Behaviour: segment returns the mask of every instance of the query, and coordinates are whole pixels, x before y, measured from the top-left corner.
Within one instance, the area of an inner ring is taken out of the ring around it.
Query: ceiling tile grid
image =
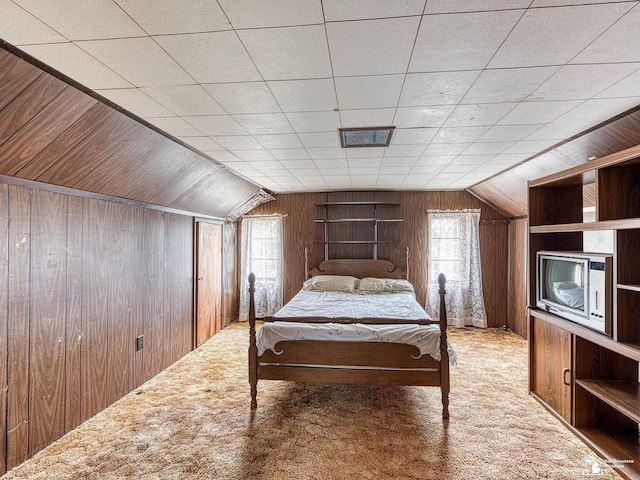
[[[0,0],[0,37],[209,157],[274,192],[316,191],[346,189],[462,190],[527,160],[542,151],[640,103],[640,7],[636,1],[574,0],[356,0],[348,2],[337,0],[188,0],[155,2],[151,0]],[[389,147],[341,149],[338,128],[388,126],[396,127]]]

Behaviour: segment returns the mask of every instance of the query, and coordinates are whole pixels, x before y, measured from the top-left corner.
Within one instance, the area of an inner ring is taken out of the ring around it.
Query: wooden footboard
[[[259,357],[256,341],[256,324],[254,303],[255,277],[252,273],[249,278],[250,305],[249,312],[250,335],[249,358],[249,381],[251,388],[251,408],[257,408],[257,383],[259,379],[331,383],[353,383],[366,384],[440,386],[442,395],[443,417],[449,419],[448,398],[450,386],[449,377],[449,358],[447,348],[447,322],[444,301],[446,280],[443,274],[439,275],[440,313],[439,319],[440,331],[440,347],[441,361],[437,362],[428,355],[419,356],[419,349],[415,346],[393,343],[361,342],[338,342],[303,340],[279,342],[276,346],[276,351],[281,352],[278,356],[269,350]]]

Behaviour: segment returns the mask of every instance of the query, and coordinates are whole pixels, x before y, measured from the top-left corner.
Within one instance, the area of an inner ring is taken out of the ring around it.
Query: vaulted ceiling
[[[465,189],[508,169],[567,138],[640,103],[640,7],[636,1],[562,0],[356,0],[217,0],[154,1],[150,0],[1,0],[0,37],[256,183],[277,192],[359,189]],[[389,148],[340,149],[338,127],[393,125],[397,127]]]

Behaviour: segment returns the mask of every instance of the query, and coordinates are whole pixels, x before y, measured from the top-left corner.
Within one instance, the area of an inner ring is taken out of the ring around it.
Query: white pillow
[[[364,294],[391,293],[409,293],[415,296],[414,288],[409,281],[402,279],[380,278],[367,277],[360,280],[359,285],[359,293]]]
[[[358,287],[359,279],[352,276],[328,275],[317,275],[304,282],[303,289],[314,291],[333,291],[340,292],[355,293]]]

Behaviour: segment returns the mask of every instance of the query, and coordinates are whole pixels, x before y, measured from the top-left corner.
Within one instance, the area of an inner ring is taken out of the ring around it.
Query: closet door
[[[197,251],[196,270],[196,348],[201,345],[221,329],[222,301],[222,224],[217,224],[202,222],[196,222]]]

